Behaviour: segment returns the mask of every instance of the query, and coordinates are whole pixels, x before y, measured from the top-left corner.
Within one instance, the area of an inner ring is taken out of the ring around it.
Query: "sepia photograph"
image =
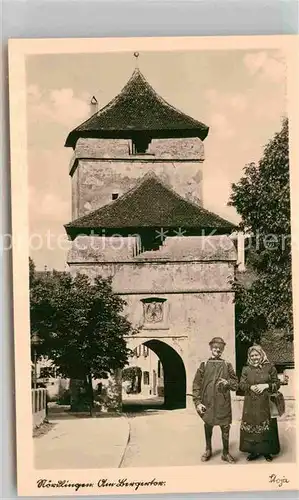
[[[13,228],[18,469],[22,469],[22,491],[43,495],[213,491],[254,489],[256,485],[240,478],[257,474],[259,489],[296,489],[297,452],[296,413],[296,345],[294,295],[294,229],[292,223],[292,152],[290,106],[290,63],[288,37],[241,37],[224,42],[222,38],[204,39],[167,39],[92,40],[12,40],[10,48],[10,77]],[[175,487],[168,477],[188,475],[190,484]],[[223,490],[210,479],[216,472],[226,478]],[[35,471],[27,486],[25,470]],[[27,460],[23,440],[29,445]]]

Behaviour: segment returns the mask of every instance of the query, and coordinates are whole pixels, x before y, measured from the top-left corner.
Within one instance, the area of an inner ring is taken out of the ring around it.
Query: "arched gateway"
[[[134,348],[137,344],[137,347],[145,347],[154,352],[158,359],[158,366],[151,366],[150,371],[144,370],[142,374],[148,374],[148,385],[151,381],[152,392],[152,396],[160,395],[157,390],[157,382],[161,377],[159,370],[160,363],[163,376],[163,395],[164,401],[163,408],[169,409],[186,408],[186,371],[182,355],[170,342],[168,343],[163,340],[157,339],[146,340],[138,346],[139,338],[128,342],[129,347]],[[137,359],[142,357],[142,348],[139,353],[138,358],[133,360],[132,365],[141,366],[143,363]],[[148,364],[150,367],[150,360]],[[154,378],[156,380],[149,380]]]
[[[180,355],[171,347],[167,344],[159,340],[150,340],[145,343],[146,345],[155,352],[161,361],[163,367],[164,377],[164,404],[166,408],[182,408],[186,407],[186,373],[183,361]]]
[[[136,341],[147,345],[157,353],[163,364],[166,378],[165,397],[169,405],[185,405],[185,394],[191,392],[193,378],[200,361],[209,355],[208,341],[215,335],[223,337],[227,345],[225,358],[235,363],[234,298],[231,284],[236,262],[236,250],[230,235],[235,226],[202,206],[204,142],[209,130],[207,126],[170,105],[156,93],[137,68],[118,96],[71,132],[66,141],[66,146],[75,149],[70,168],[72,183],[72,221],[64,227],[73,243],[67,258],[71,273],[84,272],[92,278],[98,275],[105,277],[112,276],[114,291],[126,298],[128,319],[141,331]]]

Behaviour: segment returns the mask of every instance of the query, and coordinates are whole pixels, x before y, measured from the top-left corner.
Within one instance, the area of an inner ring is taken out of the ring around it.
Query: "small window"
[[[151,138],[142,134],[138,134],[133,138],[132,139],[132,154],[135,155],[142,154],[146,154],[148,150],[148,147],[151,142]]]
[[[141,345],[140,345],[133,350],[134,356],[138,358],[139,356],[140,358],[141,352]]]
[[[112,200],[116,200],[118,198],[119,194],[117,193],[112,193]]]
[[[149,373],[150,372],[146,371],[144,372],[143,373],[143,381],[144,385],[149,385]]]

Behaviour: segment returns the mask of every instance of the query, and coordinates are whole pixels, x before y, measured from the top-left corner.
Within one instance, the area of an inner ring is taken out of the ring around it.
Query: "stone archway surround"
[[[186,361],[178,344],[174,339],[168,337],[163,339],[155,337],[151,338],[134,337],[128,341],[128,346],[133,349],[141,344],[145,345],[155,353],[162,363],[164,375],[164,407],[168,409],[185,408],[186,406],[187,378]]]

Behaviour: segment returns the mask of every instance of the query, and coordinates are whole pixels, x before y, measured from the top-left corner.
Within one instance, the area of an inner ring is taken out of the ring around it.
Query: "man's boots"
[[[227,426],[221,426],[222,437],[223,447],[222,460],[227,462],[230,463],[235,463],[235,462],[234,458],[230,455],[229,450],[229,437],[230,425],[225,425]]]
[[[204,454],[202,455],[201,459],[203,462],[207,461],[211,458],[212,454],[212,435],[213,427],[205,423],[204,425],[206,444],[206,450]]]

